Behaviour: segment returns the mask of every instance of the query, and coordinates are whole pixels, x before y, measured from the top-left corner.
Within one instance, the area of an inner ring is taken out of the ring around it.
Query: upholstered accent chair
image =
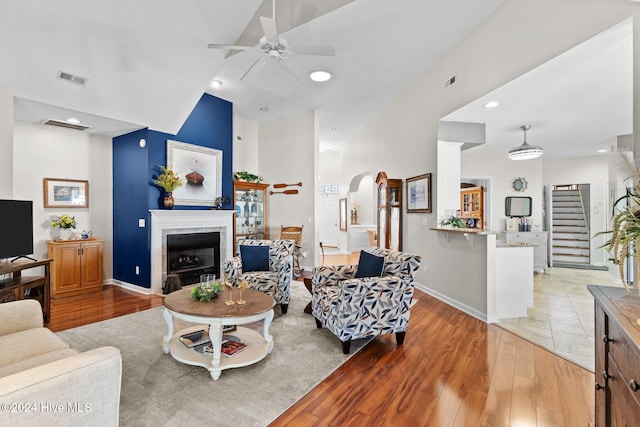
[[[318,328],[326,327],[341,340],[344,355],[349,353],[351,340],[380,335],[395,333],[398,346],[403,344],[410,317],[410,309],[414,288],[414,274],[419,268],[421,260],[420,256],[381,248],[372,248],[367,252],[385,258],[381,276],[356,278],[358,265],[326,266],[314,268],[312,278],[312,312]]]
[[[283,315],[287,312],[290,296],[290,288],[292,277],[292,271],[294,240],[258,240],[248,239],[237,241],[241,251],[238,256],[222,263],[223,272],[227,280],[231,281],[234,287],[244,281],[248,282],[251,288],[265,293],[273,297],[276,303],[280,305]],[[268,263],[260,270],[248,271],[249,259],[243,262],[242,255],[243,247],[268,246]]]

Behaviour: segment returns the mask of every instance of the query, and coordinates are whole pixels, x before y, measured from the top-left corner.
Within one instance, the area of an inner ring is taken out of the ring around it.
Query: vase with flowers
[[[171,209],[174,207],[175,202],[172,194],[175,190],[183,185],[182,179],[171,169],[164,166],[158,166],[159,172],[157,178],[153,182],[156,186],[162,189],[164,193],[163,204],[164,208]]]
[[[68,240],[72,239],[73,235],[73,231],[77,226],[77,222],[75,218],[70,216],[66,214],[62,214],[51,222],[51,228],[57,228],[60,230],[59,239],[62,240]]]

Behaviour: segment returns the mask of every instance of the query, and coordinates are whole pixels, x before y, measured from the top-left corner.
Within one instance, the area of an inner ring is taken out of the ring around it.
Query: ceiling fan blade
[[[278,33],[276,23],[274,19],[260,16],[260,20],[264,33],[265,37],[269,42],[277,44],[278,42]]]
[[[335,56],[335,52],[333,47],[328,45],[313,45],[309,46],[298,46],[292,47],[293,54],[305,55],[328,56]]]
[[[259,73],[269,60],[269,57],[263,56],[254,62],[254,63],[243,75],[239,80],[250,80],[254,78]]]
[[[307,84],[309,80],[307,73],[294,61],[289,58],[285,57],[280,61],[295,78],[303,84]]]
[[[229,45],[227,44],[208,44],[207,46],[208,48],[217,49],[221,49],[240,50],[244,50],[251,49],[254,47],[250,46]]]

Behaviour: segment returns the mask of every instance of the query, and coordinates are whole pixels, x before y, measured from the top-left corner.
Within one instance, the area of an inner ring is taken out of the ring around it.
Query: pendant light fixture
[[[520,127],[524,133],[524,140],[523,144],[510,150],[508,154],[508,157],[513,160],[524,160],[533,159],[539,157],[543,154],[543,149],[539,147],[530,145],[527,143],[526,136],[527,130],[529,130],[531,126],[529,125],[523,125]]]

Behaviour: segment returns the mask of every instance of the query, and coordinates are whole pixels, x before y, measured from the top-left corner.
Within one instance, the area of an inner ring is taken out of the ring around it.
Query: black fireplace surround
[[[200,282],[200,274],[215,274],[216,278],[220,278],[220,232],[205,232],[203,233],[171,234],[167,235],[167,257],[166,262],[167,270],[167,274],[175,274],[179,275],[181,284],[186,285]]]

